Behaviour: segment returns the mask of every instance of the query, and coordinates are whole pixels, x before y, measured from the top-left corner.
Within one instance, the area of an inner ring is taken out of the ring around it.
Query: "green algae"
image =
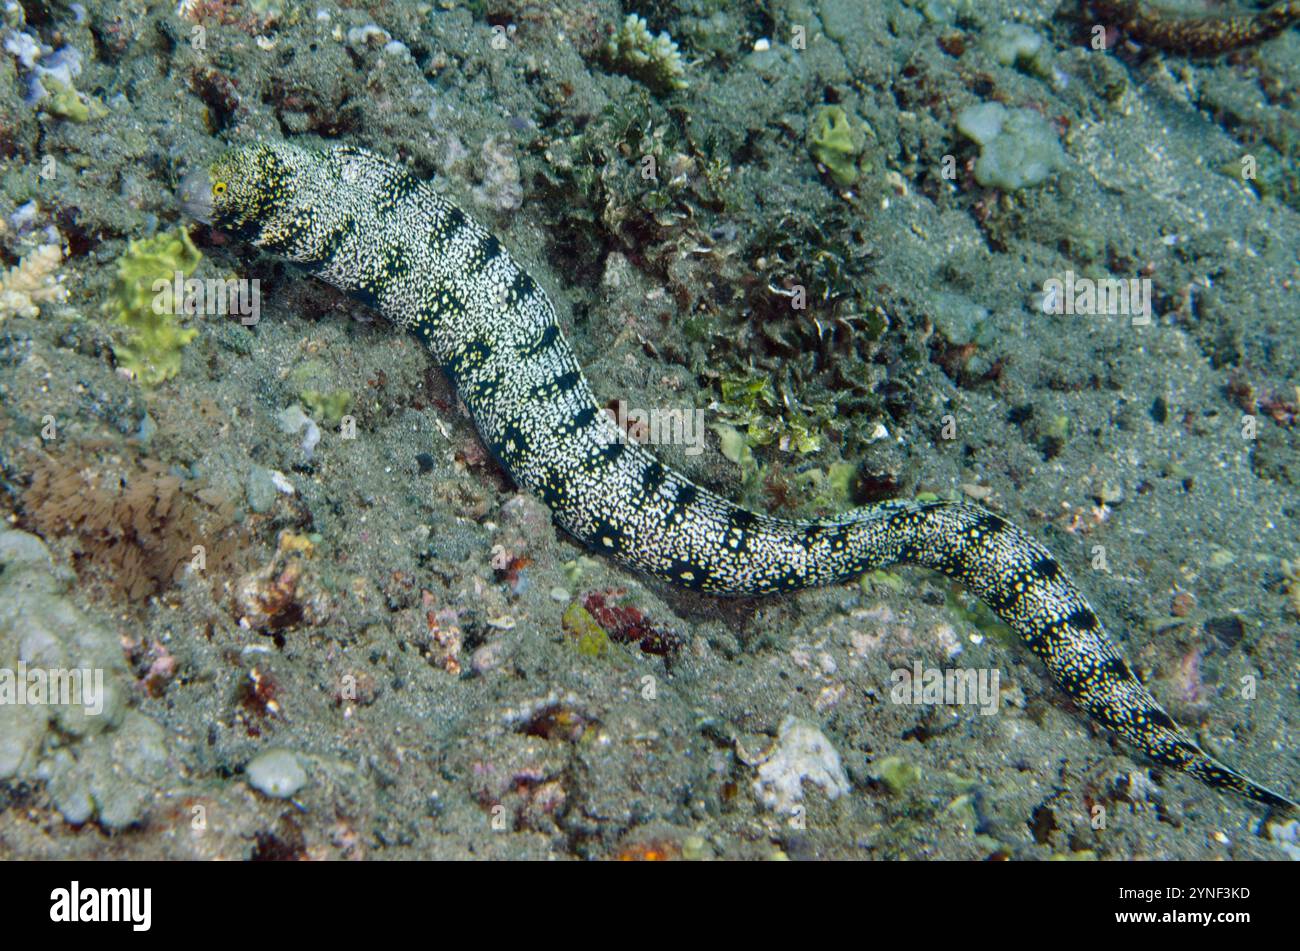
[[[821,432],[821,422],[796,411],[784,412],[770,378],[763,374],[739,372],[722,376],[719,386],[722,398],[721,414],[743,431],[750,447],[776,445],[783,450],[802,455],[818,452],[824,444]]]
[[[807,137],[809,151],[817,162],[824,166],[834,182],[843,187],[849,187],[857,181],[859,175],[858,158],[862,153],[864,145],[862,133],[852,123],[843,109],[837,106],[823,106],[814,114]]]
[[[288,384],[298,400],[308,412],[312,419],[331,427],[337,426],[352,404],[354,395],[350,389],[331,386],[332,377],[325,363],[318,359],[309,359],[295,366],[288,378]]]
[[[857,470],[857,465],[847,462],[835,462],[824,469],[814,468],[798,473],[793,481],[803,494],[808,498],[813,509],[842,509],[850,503],[854,476]]]
[[[181,367],[181,352],[197,334],[197,330],[180,327],[176,313],[177,305],[157,306],[162,288],[170,288],[178,273],[182,280],[193,274],[202,257],[184,228],[129,242],[126,252],[118,259],[116,276],[105,309],[110,317],[129,331],[128,339],[112,346],[118,364],[145,386],[155,386],[177,375]]]
[[[299,397],[314,419],[325,423],[332,427],[338,425],[347,412],[352,400],[352,392],[346,389],[340,388],[326,391],[311,389],[305,389],[299,393]]]
[[[608,634],[580,602],[575,600],[566,610],[561,619],[561,624],[565,631],[575,638],[576,649],[580,655],[592,658],[604,657],[609,651],[612,643]]]
[[[949,591],[946,595],[946,608],[961,620],[973,626],[983,634],[1004,646],[1008,646],[1017,643],[1019,639],[1009,626],[981,601],[972,599],[967,603]]]
[[[875,779],[883,784],[894,796],[901,796],[922,779],[921,768],[900,756],[888,756],[876,763],[871,775]]]
[[[864,573],[859,577],[858,582],[860,589],[868,593],[874,588],[881,588],[896,592],[905,591],[906,585],[902,578],[898,575],[883,569],[877,569]]]
[[[99,100],[81,93],[69,84],[51,76],[46,76],[42,83],[51,96],[44,106],[47,112],[74,122],[83,123],[93,118],[100,118],[108,114],[108,110]]]

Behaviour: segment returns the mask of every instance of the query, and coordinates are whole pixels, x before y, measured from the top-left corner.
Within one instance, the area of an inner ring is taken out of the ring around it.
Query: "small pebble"
[[[478,675],[483,675],[499,667],[503,654],[503,647],[501,641],[494,641],[477,648],[471,656],[470,665],[472,672]]]
[[[700,861],[709,859],[713,857],[713,851],[709,844],[701,835],[689,835],[683,840],[681,853],[684,860],[691,861]]]
[[[279,492],[274,480],[272,471],[262,466],[254,465],[249,472],[246,483],[246,495],[249,506],[252,511],[259,514],[265,513],[271,509]]]
[[[289,750],[277,749],[260,754],[246,766],[246,776],[250,784],[264,794],[276,798],[290,798],[306,784],[307,776],[297,756]]]
[[[147,412],[141,419],[137,432],[137,438],[144,446],[148,446],[156,432],[158,427],[150,415]]]

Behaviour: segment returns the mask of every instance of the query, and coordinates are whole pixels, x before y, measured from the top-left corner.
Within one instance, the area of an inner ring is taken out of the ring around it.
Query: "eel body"
[[[892,501],[825,518],[793,521],[748,511],[688,480],[629,439],[599,406],[561,332],[551,300],[486,229],[398,164],[352,146],[313,151],[286,144],[259,144],[232,149],[182,182],[181,202],[193,216],[290,260],[372,307],[422,341],[450,377],[488,447],[519,486],[537,495],[551,510],[557,523],[582,542],[634,570],[675,585],[720,595],[758,595],[829,584],[900,562],[927,567],[962,582],[994,609],[1044,663],[1057,684],[1086,712],[1156,762],[1272,807],[1294,807],[1294,803],[1213,759],[1177,726],[1132,672],[1080,592],[1045,548],[1006,520],[977,506],[955,502]]]

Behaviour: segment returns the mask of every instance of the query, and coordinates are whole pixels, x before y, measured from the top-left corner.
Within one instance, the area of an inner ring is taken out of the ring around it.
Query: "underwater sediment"
[[[114,699],[102,728],[80,729],[67,711],[12,707],[0,769],[0,841],[20,856],[127,854],[182,857],[580,856],[585,857],[1283,857],[1296,831],[1096,736],[976,602],[937,576],[909,568],[786,599],[720,603],[650,585],[556,534],[546,507],[510,484],[422,349],[353,303],[221,232],[188,224],[172,198],[185,173],[235,143],[360,144],[431,179],[506,244],[550,296],[595,392],[629,408],[703,410],[702,436],[650,447],[692,479],[761,511],[806,518],[893,496],[973,500],[1031,532],[1078,579],[1149,688],[1209,750],[1284,791],[1296,792],[1296,375],[1295,30],[1223,54],[1144,40],[1142,21],[1104,21],[1102,50],[1089,43],[1101,8],[1057,17],[1055,4],[700,3],[629,10],[615,6],[199,3],[144,9],[122,2],[7,16],[0,96],[5,273],[0,303],[0,498],[7,514],[5,590],[6,627],[2,665],[104,669]],[[957,704],[894,702],[891,676],[920,667],[1001,674],[996,714]],[[1150,317],[1046,312],[1046,280],[1149,280]],[[204,281],[197,306],[153,309],[155,279]],[[215,289],[258,280],[261,313],[218,312]]]

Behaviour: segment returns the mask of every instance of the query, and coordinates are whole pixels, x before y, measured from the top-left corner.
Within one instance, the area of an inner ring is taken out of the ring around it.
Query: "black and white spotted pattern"
[[[677,585],[722,595],[765,594],[834,583],[868,570],[899,563],[922,565],[959,580],[979,595],[1022,637],[1060,686],[1089,714],[1159,763],[1192,773],[1212,787],[1231,790],[1279,808],[1295,804],[1211,759],[1181,730],[1133,675],[1081,594],[1045,549],[1003,519],[976,506],[949,502],[891,502],[826,519],[795,521],[749,512],[691,482],[627,440],[598,405],[559,328],[551,301],[490,233],[399,165],[359,149],[341,146],[318,153],[287,145],[256,145],[229,151],[208,169],[212,223],[304,265],[321,278],[366,302],[422,340],[450,376],[488,446],[518,484],[539,496],[562,527],[590,546],[633,569]]]

